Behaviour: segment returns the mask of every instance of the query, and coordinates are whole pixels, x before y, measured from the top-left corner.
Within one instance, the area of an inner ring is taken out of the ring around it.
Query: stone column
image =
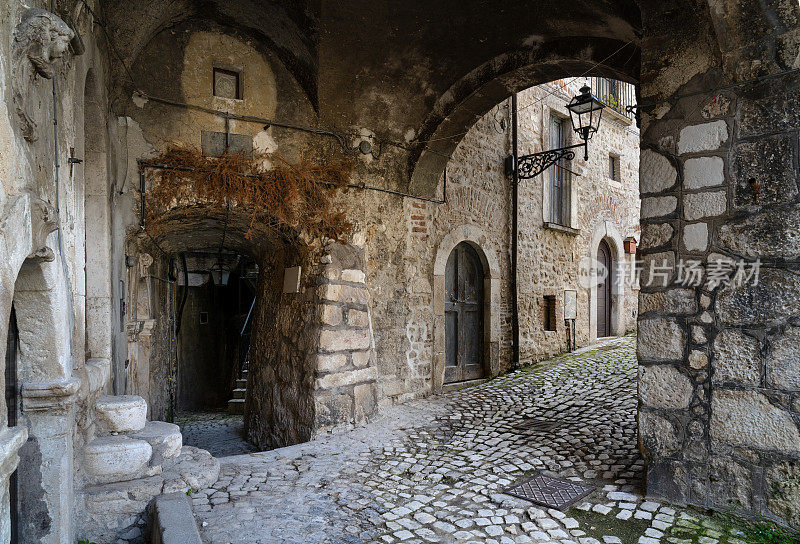
[[[74,542],[75,534],[74,520],[73,457],[73,436],[75,421],[75,400],[81,382],[73,377],[51,382],[35,382],[23,383],[22,390],[23,407],[22,420],[29,430],[29,438],[19,452],[23,460],[19,472],[19,520],[26,542],[59,543]]]

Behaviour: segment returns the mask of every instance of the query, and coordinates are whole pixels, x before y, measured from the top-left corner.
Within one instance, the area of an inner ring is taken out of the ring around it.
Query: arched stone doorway
[[[453,383],[483,378],[485,374],[484,361],[484,339],[483,335],[484,319],[484,269],[477,252],[474,247],[467,242],[461,242],[452,251],[448,259],[445,276],[445,320],[446,338],[444,383]]]
[[[614,222],[607,220],[596,223],[590,243],[591,252],[589,261],[592,265],[591,276],[589,284],[589,315],[590,341],[605,336],[618,336],[624,334],[626,326],[624,315],[625,278],[620,275],[625,273],[627,264],[622,237]],[[604,265],[608,274],[600,274],[601,253],[601,247],[606,251]],[[600,317],[600,312],[604,312],[605,323],[601,328]],[[600,303],[601,297],[603,301],[603,309]]]
[[[447,349],[448,340],[447,305],[453,303],[448,294],[447,276],[449,265],[458,262],[458,254],[462,255],[461,259],[471,261],[476,274],[471,280],[478,292],[471,294],[470,313],[475,316],[475,301],[480,300],[480,323],[472,326],[478,336],[472,347],[479,349],[477,353],[473,351],[473,359],[480,355],[482,364],[480,369],[484,377],[495,376],[499,371],[499,330],[498,305],[500,289],[500,270],[496,252],[493,247],[487,234],[481,228],[471,225],[464,225],[455,229],[445,236],[439,245],[434,263],[433,294],[434,326],[433,386],[435,392],[441,391],[444,382],[462,379],[473,379],[470,374],[479,371],[475,364],[471,364],[465,378],[461,372],[452,370],[448,373]],[[458,297],[459,292],[453,292],[454,297]]]
[[[596,310],[597,332],[598,338],[611,336],[612,299],[611,295],[613,279],[613,263],[611,255],[611,251],[606,241],[602,239],[597,251],[597,268],[598,282],[596,290]]]

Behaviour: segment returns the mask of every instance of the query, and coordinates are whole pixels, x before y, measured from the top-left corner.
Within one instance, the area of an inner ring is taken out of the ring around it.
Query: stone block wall
[[[695,62],[696,76],[682,86],[669,86],[663,72],[642,89],[642,102],[654,104],[643,122],[641,170],[643,249],[645,261],[696,262],[703,280],[687,287],[678,275],[667,286],[643,288],[639,318],[640,404],[639,424],[642,445],[648,457],[648,492],[676,502],[763,516],[800,528],[800,364],[797,359],[800,306],[798,224],[798,158],[800,123],[798,96],[800,81],[796,75],[777,75],[783,66],[780,55],[797,56],[797,40],[784,41],[777,28],[796,27],[800,17],[797,3],[781,2],[781,10],[748,10],[747,24],[777,25],[775,34],[761,41],[757,34],[742,39],[749,45],[727,43],[723,59],[724,72]],[[762,57],[762,51],[772,51],[777,58]],[[753,78],[773,73],[763,82]]]
[[[369,306],[370,296],[365,280],[363,250],[354,246],[335,244],[327,247],[328,253],[322,257],[322,274],[318,281],[317,291],[319,303],[318,316],[321,327],[319,344],[316,359],[316,376],[314,384],[315,431],[345,423],[362,423],[375,414],[377,407],[377,374]]]

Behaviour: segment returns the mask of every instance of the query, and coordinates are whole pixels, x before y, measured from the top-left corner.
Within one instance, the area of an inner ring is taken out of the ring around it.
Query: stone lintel
[[[56,409],[66,409],[76,401],[81,382],[78,378],[70,377],[48,382],[27,382],[22,384],[21,392],[23,400],[23,411],[29,412],[53,410]]]

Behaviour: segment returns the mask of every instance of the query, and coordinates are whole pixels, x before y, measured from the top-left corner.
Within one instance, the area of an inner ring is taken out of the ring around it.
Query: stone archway
[[[436,252],[433,273],[433,310],[434,316],[433,339],[434,350],[433,359],[433,392],[441,392],[444,383],[446,331],[445,318],[445,276],[448,259],[456,246],[461,243],[466,242],[476,250],[484,269],[484,291],[483,302],[484,306],[483,343],[485,375],[489,377],[496,375],[500,370],[499,351],[499,317],[500,269],[496,251],[487,233],[473,225],[464,225],[454,229],[444,237]]]
[[[589,313],[590,341],[595,341],[597,337],[597,294],[598,284],[597,269],[598,249],[601,242],[605,241],[611,252],[612,262],[615,266],[611,271],[611,314],[610,332],[612,336],[618,336],[625,333],[624,307],[623,300],[625,284],[624,278],[619,275],[625,272],[622,267],[627,263],[624,250],[623,240],[615,224],[609,220],[602,220],[595,225],[590,242],[590,262],[592,266],[589,285]]]

